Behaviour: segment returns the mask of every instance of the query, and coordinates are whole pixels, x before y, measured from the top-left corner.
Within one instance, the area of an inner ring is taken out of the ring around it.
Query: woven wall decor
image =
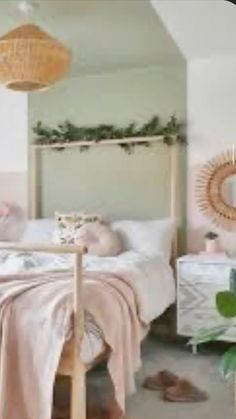
[[[223,184],[229,177],[236,174],[236,163],[232,150],[229,150],[217,156],[205,164],[202,169],[196,183],[196,197],[198,205],[201,211],[207,216],[217,225],[224,228],[229,231],[236,230],[236,207],[232,206],[229,202],[226,202],[223,192]]]
[[[49,87],[65,75],[69,68],[70,62],[70,52],[63,44],[40,29],[37,25],[31,24],[25,24],[11,31],[4,36],[0,38],[0,81],[7,87],[12,90],[28,92],[41,90]]]

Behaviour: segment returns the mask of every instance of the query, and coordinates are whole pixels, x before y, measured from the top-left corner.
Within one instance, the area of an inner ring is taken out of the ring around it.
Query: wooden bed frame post
[[[81,253],[76,253],[75,256],[74,279],[74,290],[73,294],[74,306],[74,329],[73,352],[73,371],[71,379],[72,380],[71,399],[71,419],[86,419],[86,371],[85,367],[80,358],[80,354],[81,346],[82,341],[84,332],[84,319],[83,298],[82,275],[82,257]]]
[[[173,242],[172,253],[172,257],[174,264],[178,256],[178,228],[179,204],[178,199],[179,201],[179,195],[178,193],[180,185],[179,184],[179,144],[175,144],[170,147],[170,157],[171,161],[170,166],[171,170],[170,201],[170,215],[176,222],[176,229]]]

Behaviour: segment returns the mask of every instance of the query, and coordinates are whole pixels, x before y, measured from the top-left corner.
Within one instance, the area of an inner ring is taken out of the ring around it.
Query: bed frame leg
[[[73,352],[73,368],[71,392],[71,419],[86,419],[86,369],[80,358],[81,344],[83,336],[84,328],[84,321],[83,298],[82,275],[82,255],[78,253],[75,254],[74,277],[74,294],[73,292],[74,300],[74,329]]]
[[[73,419],[86,419],[86,373],[84,365],[78,360],[76,368],[74,370],[72,378],[71,399],[71,413],[70,418]]]

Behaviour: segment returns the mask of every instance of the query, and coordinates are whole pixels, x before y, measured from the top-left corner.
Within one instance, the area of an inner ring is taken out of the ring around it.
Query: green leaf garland
[[[175,143],[186,144],[186,138],[184,134],[184,124],[177,120],[176,116],[172,115],[169,120],[165,125],[162,125],[158,116],[154,116],[146,123],[141,126],[134,122],[122,128],[111,125],[102,124],[94,127],[78,127],[68,121],[58,124],[57,128],[52,128],[45,125],[40,121],[33,127],[33,131],[36,135],[35,144],[40,145],[62,144],[61,150],[64,144],[75,142],[98,142],[110,139],[119,139],[156,136],[163,135],[163,142],[169,146],[173,145]],[[136,142],[132,141],[128,143],[117,144],[129,154],[133,152],[135,145],[144,146],[148,147],[150,145],[148,141]],[[81,145],[81,151],[86,151],[89,147],[89,145]]]

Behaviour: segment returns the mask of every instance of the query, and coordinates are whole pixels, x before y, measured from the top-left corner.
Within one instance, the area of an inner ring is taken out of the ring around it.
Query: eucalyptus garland
[[[62,144],[61,150],[64,144],[75,142],[94,142],[98,143],[101,141],[115,139],[120,139],[157,136],[163,136],[163,142],[170,146],[175,143],[186,144],[186,138],[184,134],[184,124],[178,121],[175,115],[172,115],[166,124],[162,125],[158,116],[154,116],[146,123],[141,126],[134,122],[124,127],[117,127],[113,125],[102,124],[94,127],[79,127],[68,121],[66,121],[53,128],[46,126],[40,121],[33,127],[33,131],[36,135],[35,144],[42,145]],[[132,140],[128,143],[117,144],[130,154],[136,145],[149,147],[150,143],[148,141],[136,142]],[[89,149],[89,144],[85,145],[81,145],[80,150],[83,151]]]

